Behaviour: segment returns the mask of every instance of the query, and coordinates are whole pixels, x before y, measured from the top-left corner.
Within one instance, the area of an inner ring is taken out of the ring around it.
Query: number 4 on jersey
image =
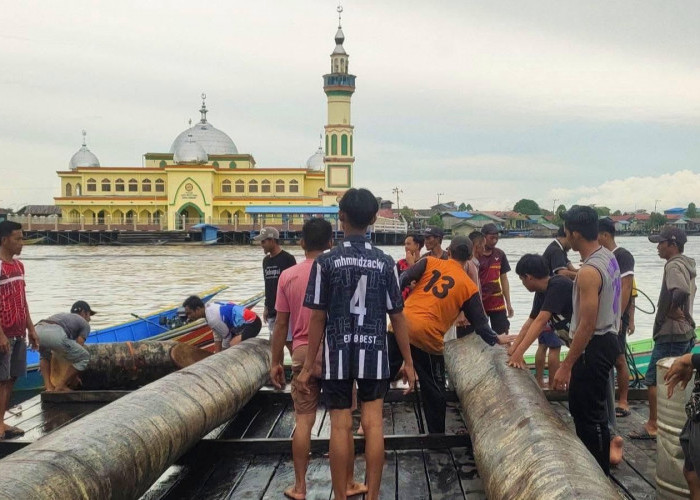
[[[362,275],[359,280],[355,291],[350,302],[350,313],[358,315],[358,326],[363,326],[365,316],[367,312],[365,304],[367,281],[367,275]]]

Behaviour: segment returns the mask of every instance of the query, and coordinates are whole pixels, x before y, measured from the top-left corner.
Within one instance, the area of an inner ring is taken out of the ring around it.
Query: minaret
[[[335,37],[336,46],[331,55],[331,73],[324,75],[324,91],[327,96],[328,110],[327,124],[325,128],[325,142],[326,188],[330,190],[343,190],[352,187],[354,170],[353,139],[353,127],[351,123],[351,97],[355,89],[355,75],[349,74],[349,57],[343,46],[345,38],[342,30],[341,17],[343,10],[342,6],[338,6],[339,24]]]

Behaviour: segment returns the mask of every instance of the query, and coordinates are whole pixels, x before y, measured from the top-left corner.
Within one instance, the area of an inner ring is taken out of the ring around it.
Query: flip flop
[[[656,436],[655,435],[651,435],[647,430],[643,428],[641,431],[635,431],[628,434],[629,439],[644,440],[656,440]]]
[[[631,411],[623,408],[621,407],[615,407],[615,413],[617,418],[622,418],[627,417],[631,415]]]
[[[11,439],[23,436],[26,433],[23,430],[13,426],[5,429],[4,438],[7,439]]]

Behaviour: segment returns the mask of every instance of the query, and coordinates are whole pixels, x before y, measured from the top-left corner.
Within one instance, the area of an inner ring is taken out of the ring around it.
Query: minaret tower
[[[353,127],[351,123],[351,97],[355,90],[355,75],[349,74],[349,57],[343,46],[345,38],[342,30],[341,17],[343,10],[342,6],[338,6],[339,24],[335,37],[336,46],[331,55],[331,73],[324,75],[324,91],[327,96],[328,110],[327,124],[325,128],[325,139],[326,189],[331,190],[344,190],[352,187],[354,170],[353,137]]]

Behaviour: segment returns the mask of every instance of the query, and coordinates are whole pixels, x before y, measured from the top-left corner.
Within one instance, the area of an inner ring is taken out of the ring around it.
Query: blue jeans
[[[648,386],[657,386],[656,369],[656,363],[663,358],[672,357],[677,357],[687,353],[691,352],[695,344],[695,338],[691,339],[692,340],[681,342],[655,343],[652,352],[644,383]]]

